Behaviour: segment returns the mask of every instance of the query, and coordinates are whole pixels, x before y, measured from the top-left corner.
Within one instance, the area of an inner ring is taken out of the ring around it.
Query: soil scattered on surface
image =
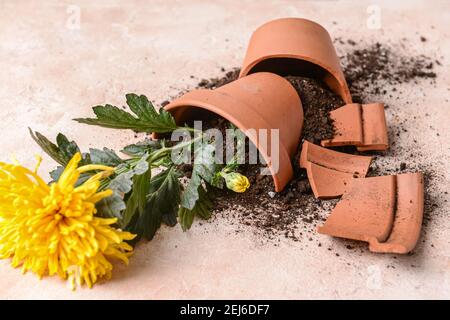
[[[311,237],[316,231],[316,227],[324,222],[330,211],[338,201],[337,199],[324,201],[315,199],[313,195],[304,169],[299,168],[298,163],[299,150],[293,162],[295,177],[281,193],[275,193],[271,176],[260,175],[261,165],[242,165],[239,170],[249,178],[252,186],[247,192],[239,194],[224,190],[218,192],[215,202],[214,216],[226,218],[232,223],[250,227],[257,234],[263,235],[262,239],[277,239],[281,235],[296,241],[315,241],[317,246],[322,247],[321,243]],[[354,101],[368,104],[367,96],[375,95],[399,95],[395,86],[406,83],[436,79],[435,66],[441,65],[439,61],[422,55],[417,56],[403,55],[395,50],[391,46],[378,43],[365,45],[352,40],[345,41],[351,48],[341,59],[343,67]],[[295,88],[300,95],[304,111],[304,123],[302,138],[317,144],[323,139],[332,137],[334,130],[332,122],[328,117],[329,112],[343,105],[343,101],[318,80],[295,76],[285,77]],[[400,162],[395,166],[383,160],[383,155],[374,153],[376,160],[372,163],[370,175],[392,174],[410,171],[424,171],[418,163]],[[222,76],[210,79],[202,79],[198,84],[198,88],[214,89],[238,79],[239,69],[233,69]],[[218,118],[208,125],[224,130],[225,120]],[[345,247],[349,250],[356,248],[365,249],[365,244],[361,246],[355,241]],[[425,206],[431,210],[436,207],[426,195]],[[352,148],[344,148],[339,151],[355,153]],[[433,174],[426,173],[426,182]],[[391,138],[391,144],[395,146],[395,138]],[[386,86],[393,88],[388,92]],[[336,42],[345,42],[337,38]]]
[[[365,102],[364,97],[366,94],[387,95],[391,97],[396,94],[396,85],[412,82],[418,84],[420,80],[427,79],[432,81],[436,78],[436,74],[434,70],[435,65],[440,65],[440,61],[431,58],[424,55],[406,55],[399,53],[397,49],[387,45],[383,45],[379,42],[369,45],[361,45],[354,41],[346,41],[353,49],[340,58],[343,66],[346,79],[352,95],[353,101],[358,103]],[[393,87],[393,92],[388,92],[387,86]],[[343,40],[339,39],[336,41],[340,42]]]

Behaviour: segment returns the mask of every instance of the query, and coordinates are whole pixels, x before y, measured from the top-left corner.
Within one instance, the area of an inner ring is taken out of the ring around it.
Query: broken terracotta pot
[[[383,151],[388,149],[388,139],[387,128],[384,109],[384,104],[380,103],[365,104],[364,105],[353,103],[344,106],[330,112],[330,116],[334,123],[336,134],[332,139],[322,140],[321,144],[326,147],[335,146],[341,146],[352,145],[356,146],[358,151],[365,151],[374,150]]]
[[[300,138],[303,122],[303,111],[300,99],[296,91],[287,80],[275,74],[263,72],[239,79],[214,90],[195,90],[187,93],[164,107],[173,115],[178,124],[183,124],[188,121],[201,119],[210,112],[217,114],[231,122],[244,132],[257,148],[265,160],[272,175],[276,191],[280,192],[293,177],[293,170],[291,159],[295,154]],[[279,141],[271,141],[270,131],[274,129],[279,129]],[[278,142],[279,152],[279,159],[272,159],[272,149],[275,150]],[[267,144],[258,134],[264,134],[264,129],[268,131]]]
[[[364,178],[368,172],[372,157],[364,156],[352,155],[331,150],[321,147],[307,141],[303,143],[299,166],[306,169],[311,188],[316,198],[324,199],[337,197],[342,195],[349,186],[351,180],[355,177],[360,178]]]
[[[319,233],[327,234],[332,236],[369,242],[369,251],[377,252],[405,254],[413,249],[419,239],[423,215],[423,177],[421,173],[409,173],[395,176],[385,176],[351,180],[350,188],[343,196],[341,200],[334,209],[324,225],[318,229]]]
[[[341,96],[345,103],[351,103],[352,99],[334,47],[329,34],[321,25],[309,20],[297,18],[284,18],[271,21],[261,26],[252,34],[241,71],[240,78],[252,73],[264,71],[276,73],[283,76],[290,75],[304,76],[319,79],[325,82],[332,91]]]

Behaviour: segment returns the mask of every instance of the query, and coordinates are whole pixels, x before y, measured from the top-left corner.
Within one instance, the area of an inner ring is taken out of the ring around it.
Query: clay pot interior
[[[280,57],[278,58],[269,58],[262,61],[257,64],[250,69],[247,74],[250,74],[258,72],[269,72],[277,74],[281,76],[300,76],[319,79],[325,82],[325,78],[328,83],[325,83],[330,87],[336,88],[340,85],[334,77],[329,77],[329,72],[320,66],[311,62],[294,58],[286,58]]]

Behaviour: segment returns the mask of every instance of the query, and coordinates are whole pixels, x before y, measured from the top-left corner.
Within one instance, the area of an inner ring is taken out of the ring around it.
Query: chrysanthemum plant
[[[78,145],[62,134],[57,135],[55,144],[41,134],[30,129],[31,137],[60,165],[49,174],[53,180],[48,184],[37,174],[40,158],[34,172],[18,164],[0,163],[0,259],[11,258],[13,267],[21,267],[23,272],[32,271],[41,278],[47,275],[57,275],[68,280],[72,288],[84,283],[91,287],[100,279],[111,277],[113,266],[110,259],[118,259],[127,263],[135,242],[144,237],[151,240],[162,223],[173,226],[179,221],[183,230],[190,229],[195,216],[205,219],[210,218],[211,200],[211,189],[226,187],[236,192],[244,192],[249,186],[248,178],[236,172],[239,157],[234,153],[227,164],[216,161],[215,153],[219,144],[205,132],[194,128],[177,126],[173,117],[164,110],[157,111],[144,95],[127,94],[127,103],[133,114],[111,105],[93,107],[96,118],[75,120],[81,123],[117,129],[130,129],[136,132],[157,133],[166,136],[181,133],[189,138],[180,142],[162,139],[156,140],[148,139],[124,147],[122,151],[127,157],[121,158],[111,149],[91,149],[86,153],[81,153]],[[188,159],[193,159],[191,175],[187,183],[180,183],[183,173],[179,168],[188,150]],[[233,130],[232,140],[242,147],[243,135],[239,130]]]
[[[96,203],[97,216],[104,218],[116,218],[116,227],[137,235],[134,242],[144,237],[150,241],[163,223],[172,227],[179,222],[183,230],[189,229],[195,217],[208,220],[212,206],[212,189],[227,187],[236,192],[244,192],[249,186],[248,179],[234,171],[238,168],[236,155],[226,164],[221,164],[216,161],[214,139],[203,132],[188,126],[179,127],[171,114],[161,108],[158,112],[145,95],[127,94],[126,101],[131,113],[112,105],[97,106],[93,107],[95,118],[79,118],[74,120],[80,123],[116,129],[129,129],[135,132],[156,133],[166,137],[179,130],[190,137],[178,143],[163,138],[156,140],[147,138],[143,141],[125,146],[121,151],[127,157],[121,158],[111,149],[91,149],[83,154],[78,166],[95,164],[114,168],[112,173],[103,177],[100,181],[99,190],[111,190],[111,194]],[[60,165],[49,174],[53,181],[57,181],[74,155],[80,152],[78,145],[62,134],[57,135],[55,144],[41,134],[30,129],[31,135],[41,148]],[[187,150],[193,150],[192,174],[186,184],[179,182],[184,173],[178,169],[183,153]],[[80,185],[98,172],[94,170],[81,173],[75,185]],[[243,141],[239,138],[239,131],[235,130],[237,143]]]

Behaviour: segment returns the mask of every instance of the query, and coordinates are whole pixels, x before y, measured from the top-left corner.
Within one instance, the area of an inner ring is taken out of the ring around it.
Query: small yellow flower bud
[[[224,177],[226,184],[227,188],[235,192],[241,193],[246,191],[250,186],[250,183],[247,177],[239,173],[233,172],[229,173],[222,173],[223,178]]]

